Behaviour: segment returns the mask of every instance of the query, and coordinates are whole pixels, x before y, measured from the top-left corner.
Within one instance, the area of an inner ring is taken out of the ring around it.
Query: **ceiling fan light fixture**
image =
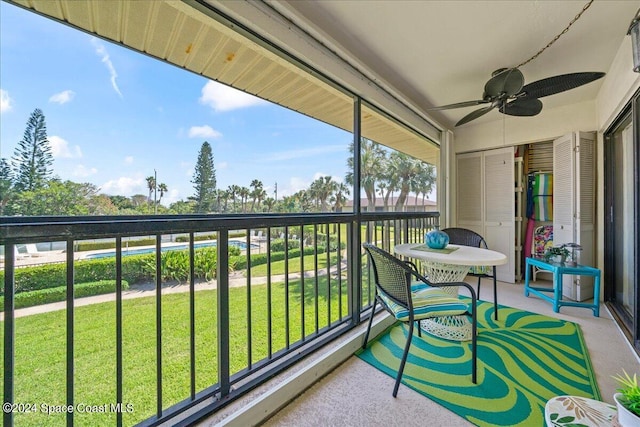
[[[627,34],[631,36],[632,45],[633,63],[634,66],[633,71],[636,72],[640,72],[640,8],[631,22]]]

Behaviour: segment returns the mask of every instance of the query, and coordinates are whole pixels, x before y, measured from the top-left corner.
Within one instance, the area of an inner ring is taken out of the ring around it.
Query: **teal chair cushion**
[[[412,287],[412,299],[414,311],[414,320],[434,317],[464,315],[468,310],[468,304],[448,294],[441,289],[436,287],[431,287],[425,284],[414,284]],[[390,309],[399,321],[409,321],[409,311],[404,307],[396,303],[381,292],[380,296],[384,302]]]

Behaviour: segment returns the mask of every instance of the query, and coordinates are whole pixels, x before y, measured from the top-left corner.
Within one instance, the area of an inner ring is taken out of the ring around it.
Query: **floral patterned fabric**
[[[547,249],[553,246],[553,226],[549,225],[542,226],[535,227],[533,238],[533,251],[532,255],[540,257],[544,255]]]

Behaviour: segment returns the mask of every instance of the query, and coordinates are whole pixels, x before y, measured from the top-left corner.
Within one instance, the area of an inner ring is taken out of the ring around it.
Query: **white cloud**
[[[180,200],[180,194],[179,190],[175,190],[169,189],[169,192],[164,194],[163,198],[162,196],[161,204],[168,207],[170,205]]]
[[[117,84],[116,80],[118,75],[106,49],[106,47],[102,44],[101,44],[97,38],[92,38],[91,41],[95,49],[95,52],[101,57],[101,61],[105,64],[110,74],[110,78],[111,84],[116,93],[122,98],[123,96]]]
[[[228,167],[228,163],[226,162],[221,162],[217,164],[216,165],[216,169],[227,169]]]
[[[289,160],[303,158],[314,157],[319,155],[337,152],[342,152],[346,153],[346,146],[342,145],[329,145],[325,146],[312,147],[298,150],[291,150],[273,153],[263,158],[264,161],[275,162],[287,161]]]
[[[73,172],[74,177],[75,176],[84,178],[93,175],[94,175],[99,171],[95,168],[88,168],[81,164],[77,165]]]
[[[111,180],[100,186],[102,190],[105,194],[111,194],[127,196],[131,196],[135,194],[147,194],[146,181],[141,177],[131,178],[133,177],[121,177],[114,180]]]
[[[51,144],[52,154],[54,158],[82,158],[82,152],[79,146],[76,145],[72,147],[70,147],[67,141],[60,137],[56,136],[51,136],[47,138]]]
[[[200,103],[210,106],[217,112],[222,112],[259,105],[266,105],[268,102],[261,99],[225,85],[212,81],[208,81],[202,89],[202,95],[199,99]]]
[[[53,102],[62,105],[66,103],[71,101],[75,97],[75,93],[71,90],[66,90],[64,91],[53,95],[49,98],[49,102]]]
[[[296,193],[301,190],[306,190],[310,185],[312,183],[301,178],[295,177],[291,177],[288,184],[288,187],[283,189],[279,187],[279,192],[278,197],[285,196],[289,196]]]
[[[0,113],[3,113],[11,111],[13,107],[13,100],[9,95],[8,91],[1,89],[0,90]]]
[[[207,125],[202,126],[193,126],[189,129],[188,136],[191,138],[218,138],[222,137],[222,133],[219,132]]]
[[[132,156],[126,156],[124,160],[124,163],[127,164],[132,164],[134,161],[134,157]]]
[[[339,176],[335,176],[329,173],[320,172],[316,172],[313,176],[314,181],[320,178],[324,178],[326,176],[330,176],[334,182],[341,183],[344,181],[343,177]]]

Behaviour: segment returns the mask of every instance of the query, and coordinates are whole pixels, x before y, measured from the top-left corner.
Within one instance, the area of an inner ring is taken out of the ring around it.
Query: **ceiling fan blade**
[[[465,116],[460,120],[457,122],[455,126],[460,126],[473,120],[480,117],[485,114],[492,110],[494,107],[494,105],[489,105],[491,106],[481,108],[470,113]]]
[[[495,98],[504,93],[509,97],[518,93],[522,90],[524,83],[524,77],[521,71],[515,68],[510,68],[496,73],[485,85],[484,91],[485,97]]]
[[[427,110],[435,111],[442,110],[458,108],[473,106],[489,102],[490,101],[480,100],[475,100],[473,101],[469,101],[451,104],[436,107],[428,108]]]
[[[499,111],[502,113],[513,116],[534,116],[540,113],[542,109],[543,105],[539,99],[535,98],[523,97],[524,98],[519,98],[500,107]]]
[[[606,74],[602,72],[582,72],[578,73],[574,73],[559,75],[536,81],[526,85],[522,88],[522,92],[526,95],[527,98],[539,98],[551,95],[572,89],[594,81],[603,77]]]

